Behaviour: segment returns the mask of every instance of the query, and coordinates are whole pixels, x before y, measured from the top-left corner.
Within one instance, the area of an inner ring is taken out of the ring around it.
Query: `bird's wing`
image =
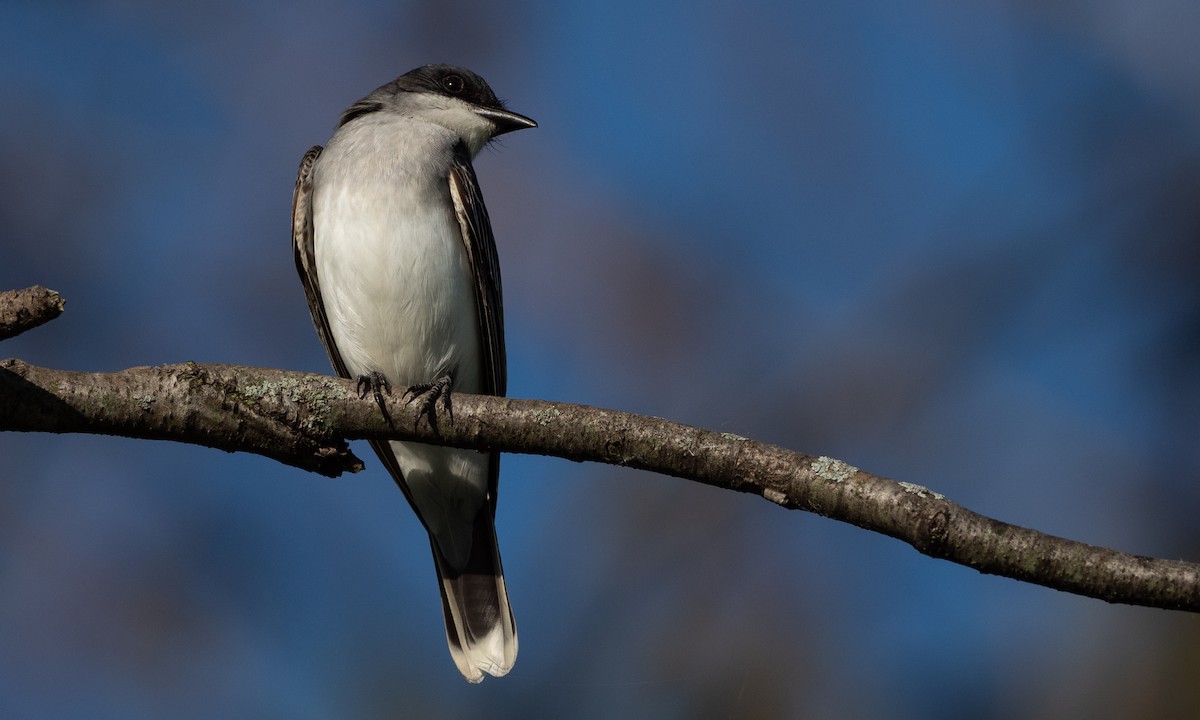
[[[491,225],[467,148],[461,142],[456,149],[455,158],[449,173],[449,185],[452,202],[474,279],[476,303],[481,342],[484,393],[502,396],[506,393],[506,361],[503,322],[502,292],[498,257]],[[493,514],[495,512],[499,466],[499,453],[492,453],[489,474],[489,498]]]
[[[300,164],[293,197],[293,244],[295,263],[304,288],[314,325],[335,370],[340,377],[349,378],[348,371],[332,337],[321,294],[315,259],[312,199],[313,187],[312,171],[316,161],[322,151],[322,146],[314,146],[306,152]]]
[[[464,145],[459,144],[449,175],[451,198],[475,281],[475,293],[483,356],[484,393],[503,396],[506,392],[506,367],[500,270],[495,243],[490,222],[475,173]]]

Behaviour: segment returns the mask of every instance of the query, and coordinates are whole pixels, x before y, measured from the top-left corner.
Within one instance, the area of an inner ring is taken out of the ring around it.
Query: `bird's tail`
[[[518,646],[515,624],[509,604],[492,516],[486,503],[474,520],[471,550],[464,568],[454,569],[433,542],[433,551],[440,587],[450,652],[459,670],[470,683],[482,682],[485,673],[495,676],[502,676],[509,672],[515,662]]]

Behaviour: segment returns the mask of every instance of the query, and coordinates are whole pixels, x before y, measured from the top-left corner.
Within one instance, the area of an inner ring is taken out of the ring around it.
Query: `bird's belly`
[[[430,210],[436,203],[404,209],[345,195],[330,198],[314,217],[315,249],[317,272],[331,332],[349,372],[354,376],[377,371],[401,387],[451,375],[456,390],[475,393],[482,389],[481,352],[474,284],[457,222],[451,212]]]

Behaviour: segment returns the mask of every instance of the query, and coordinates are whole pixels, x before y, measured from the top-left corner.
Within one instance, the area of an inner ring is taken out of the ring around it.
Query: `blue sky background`
[[[1189,0],[1050,2],[556,3],[212,2],[190,6],[135,0],[69,3],[6,1],[0,9],[0,287],[50,286],[68,298],[64,316],[3,345],[0,354],[58,368],[103,371],[193,359],[327,372],[290,256],[289,207],[296,166],[307,147],[326,141],[342,108],[397,75],[426,61],[466,64],[541,128],[505,137],[477,160],[504,267],[511,393],[650,413],[842,459],[879,474],[925,485],[992,517],[1135,553],[1200,560],[1200,57],[1200,7]],[[1078,598],[932,560],[891,539],[745,497],[650,474],[543,458],[505,457],[498,523],[522,650],[512,675],[469,688],[448,659],[427,542],[400,494],[362,446],[367,472],[331,481],[257,458],[162,442],[12,434],[0,436],[0,716],[18,718],[629,717],[1194,718],[1200,710],[1200,618]]]

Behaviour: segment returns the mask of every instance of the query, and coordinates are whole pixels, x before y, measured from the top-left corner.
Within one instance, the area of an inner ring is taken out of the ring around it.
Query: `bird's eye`
[[[462,92],[465,86],[465,82],[461,76],[454,74],[445,76],[442,80],[442,85],[445,90],[452,94],[458,94]]]

